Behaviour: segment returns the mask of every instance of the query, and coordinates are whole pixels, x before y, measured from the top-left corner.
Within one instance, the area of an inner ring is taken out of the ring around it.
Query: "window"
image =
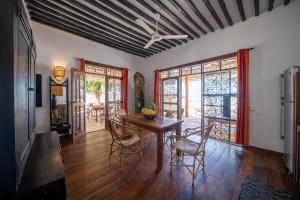
[[[237,62],[235,54],[232,54],[224,56],[206,60],[169,69],[164,70],[160,72],[162,83],[162,91],[161,95],[163,112],[173,110],[179,118],[183,118],[184,120],[183,128],[188,128],[189,126],[193,126],[193,119],[194,121],[194,126],[199,126],[201,124],[214,123],[215,125],[210,137],[229,142],[235,142],[237,110]],[[176,83],[173,81],[179,81],[182,85]],[[182,104],[181,108],[178,107]]]

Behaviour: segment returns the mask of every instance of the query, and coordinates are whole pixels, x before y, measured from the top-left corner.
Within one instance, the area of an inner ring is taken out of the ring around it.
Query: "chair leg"
[[[122,168],[122,157],[123,151],[123,147],[121,147],[120,158],[120,164]]]
[[[142,139],[140,139],[139,146],[138,145],[139,153],[140,160],[142,160],[142,147],[141,149],[142,145]]]
[[[194,187],[194,180],[196,175],[195,172],[195,164],[196,158],[194,157],[193,163],[193,167],[192,180],[192,184]]]
[[[110,149],[109,160],[112,154],[112,153],[113,148],[114,140],[113,138],[111,145],[110,143],[111,147]]]

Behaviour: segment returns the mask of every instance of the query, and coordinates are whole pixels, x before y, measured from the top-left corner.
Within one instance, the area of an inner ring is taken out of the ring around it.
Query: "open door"
[[[111,77],[108,76],[106,80],[106,119],[110,118],[112,115],[117,114],[118,114],[121,108],[122,98],[122,92],[121,85],[122,83],[121,78]]]
[[[182,115],[181,111],[182,111],[180,104],[180,96],[179,89],[180,91],[179,77],[174,77],[176,78],[171,78],[163,79],[162,82],[162,114],[164,117],[166,113],[169,112],[173,112],[175,117],[179,119],[181,119]]]
[[[73,143],[77,141],[80,138],[85,135],[86,131],[85,116],[85,73],[80,72],[78,69],[73,69],[73,67],[71,72],[72,86],[72,127]]]

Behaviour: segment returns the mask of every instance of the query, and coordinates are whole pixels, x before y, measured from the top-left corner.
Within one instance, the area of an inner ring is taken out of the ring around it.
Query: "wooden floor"
[[[101,131],[88,134],[75,144],[68,144],[63,140],[63,154],[67,185],[67,193],[68,199],[156,199],[220,199],[224,200],[229,199],[236,199],[239,191],[241,182],[245,176],[251,176],[261,180],[269,184],[285,190],[299,194],[299,190],[287,175],[282,161],[279,155],[275,153],[255,148],[250,148],[244,149],[240,147],[213,140],[209,140],[207,147],[206,166],[205,170],[199,174],[195,181],[195,185],[192,189],[191,176],[185,168],[181,167],[173,168],[173,172],[171,175],[169,166],[170,154],[168,148],[164,148],[164,168],[157,176],[155,172],[156,166],[156,143],[146,146],[143,151],[143,158],[140,162],[138,156],[132,155],[128,158],[129,163],[121,169],[117,160],[113,159],[109,163],[109,144],[111,139],[107,131]]]

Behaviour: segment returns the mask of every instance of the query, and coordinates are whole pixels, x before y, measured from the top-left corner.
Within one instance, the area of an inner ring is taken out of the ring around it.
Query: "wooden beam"
[[[181,19],[177,16],[166,6],[159,0],[153,0],[153,4],[154,3],[167,13],[168,15],[172,16],[174,20],[175,20],[181,25],[194,35],[194,36],[198,38],[201,36],[189,26]]]
[[[142,31],[146,33],[144,29],[135,23],[135,20],[138,18],[134,16],[134,15],[129,12],[128,12],[122,8],[114,4],[109,1],[105,0],[100,0],[101,2],[102,3],[106,5],[109,9],[111,11],[114,13],[122,13],[117,15],[122,16],[122,18],[123,21],[130,21],[130,25],[131,24],[137,27],[142,30]],[[92,4],[96,6],[101,9],[106,6],[104,6],[101,4],[93,0],[85,0]],[[162,42],[166,42],[165,43],[174,47],[176,46],[175,41],[166,40],[162,40]],[[148,24],[152,29],[155,29],[155,26]],[[123,17],[124,16],[128,17],[127,18]],[[129,18],[130,20],[126,19]]]
[[[56,21],[59,21],[63,23],[68,23],[71,25],[75,26],[77,25],[90,31],[97,35],[102,36],[107,39],[111,40],[113,42],[120,44],[128,45],[128,48],[133,48],[131,49],[139,50],[142,52],[151,54],[158,53],[152,50],[145,51],[145,49],[143,49],[143,44],[138,45],[133,43],[130,43],[122,38],[122,35],[112,35],[108,34],[111,32],[107,31],[102,31],[105,29],[101,29],[101,27],[97,29],[93,26],[91,26],[96,24],[91,24],[91,25],[84,23],[78,20],[72,18],[49,8],[45,6],[40,5],[40,8],[38,9],[30,5],[28,5],[29,13],[39,14],[39,15],[47,18],[47,20],[49,16],[50,18]],[[46,9],[48,10],[44,11],[40,9]]]
[[[186,0],[188,1],[183,1],[189,5],[189,6],[193,11],[206,26],[211,32],[214,32],[214,28],[211,25],[202,14],[193,2],[192,0]]]
[[[274,2],[274,0],[269,0],[269,4],[268,9],[269,11],[273,10]]]
[[[58,25],[63,26],[74,31],[75,32],[86,35],[93,39],[96,38],[98,42],[104,44],[108,45],[112,47],[118,48],[122,50],[127,50],[134,53],[141,55],[148,56],[152,55],[152,54],[127,46],[129,45],[124,44],[102,35],[100,35],[87,28],[77,25],[66,20],[58,19],[53,16],[54,15],[46,14],[47,15],[35,13],[31,11],[28,12],[30,12],[30,16],[38,19],[45,22],[53,23]]]
[[[259,4],[259,0],[254,0],[255,14],[255,16],[259,16],[260,12]]]
[[[290,0],[285,0],[284,2],[284,6],[288,5],[290,2]]]
[[[128,27],[117,21],[112,20],[108,17],[76,1],[70,3],[73,5],[71,5],[68,3],[61,1],[55,1],[62,6],[71,10],[81,15],[89,18],[99,23],[103,23],[114,29],[119,30],[123,30],[128,35],[139,40],[144,43],[147,43],[151,38],[140,33],[134,29]],[[158,49],[162,50],[166,50],[166,48],[170,48],[170,47],[164,44],[155,43],[152,46]]]
[[[217,23],[221,29],[224,29],[224,26],[221,20],[214,9],[209,1],[210,0],[203,0],[204,3],[207,8],[211,14],[214,18]]]
[[[37,13],[45,11],[55,16],[59,16],[65,19],[75,22],[76,24],[80,24],[80,23],[84,26],[92,25],[92,29],[93,28],[95,27],[99,29],[97,31],[101,34],[106,35],[109,37],[111,37],[124,42],[130,46],[134,46],[139,48],[143,48],[144,44],[138,41],[133,40],[125,35],[119,34],[119,33],[107,28],[100,25],[81,16],[63,9],[58,6],[53,4],[46,1],[40,1],[45,3],[48,7],[38,2],[38,0],[34,1],[30,0],[26,0],[28,9]],[[158,50],[150,49],[149,49],[151,53],[155,53],[159,52]],[[82,24],[83,21],[86,24]]]
[[[155,25],[156,24],[156,20],[155,20],[146,13],[145,12],[141,10],[137,7],[125,0],[117,0],[117,1],[133,11],[138,14],[142,16],[149,21]],[[171,34],[175,35],[178,33],[176,33],[164,25],[160,23],[158,24],[158,28],[160,28],[164,30],[167,34]],[[183,40],[178,40],[184,42],[186,43],[188,41],[184,39]],[[177,40],[173,40],[178,42],[176,43],[178,44],[182,44]],[[159,32],[162,34],[165,34],[163,33]],[[155,28],[154,29],[155,31]]]
[[[242,21],[245,21],[246,19],[245,13],[243,5],[242,0],[236,0],[239,10]]]
[[[160,20],[162,20],[167,23],[175,29],[183,34],[188,35],[189,37],[189,39],[193,39],[192,33],[191,35],[190,33],[185,30],[187,29],[183,29],[164,16],[162,15],[160,15]],[[147,9],[153,13],[157,13],[157,11],[153,8],[146,2],[143,0],[137,0],[137,2]]]
[[[204,34],[207,34],[207,32],[192,18],[184,9],[176,0],[169,0],[170,3],[184,16],[199,30]]]
[[[139,53],[133,52],[128,49],[125,49],[121,47],[115,46],[114,46],[110,43],[97,38],[97,37],[92,36],[78,30],[77,30],[70,28],[67,26],[62,25],[59,23],[52,22],[44,20],[34,16],[31,16],[31,20],[45,25],[48,26],[73,34],[87,39],[95,42],[103,44],[107,46],[121,50],[131,54],[143,57],[147,57],[146,55]]]
[[[137,25],[134,21],[137,18],[131,18],[130,20],[117,12],[104,6],[101,4],[93,0],[86,0],[86,2],[87,2],[101,10],[111,15],[133,27],[139,30],[145,34],[146,35],[150,35],[144,32],[146,31],[141,27]],[[163,44],[164,44],[166,48],[175,47],[176,45],[170,42],[165,40],[166,41],[161,41],[158,43]],[[69,2],[74,3],[77,1],[75,0],[68,0]]]
[[[232,27],[233,23],[232,19],[226,7],[224,0],[218,0],[219,2],[219,4],[227,21],[230,27],[231,25]]]

